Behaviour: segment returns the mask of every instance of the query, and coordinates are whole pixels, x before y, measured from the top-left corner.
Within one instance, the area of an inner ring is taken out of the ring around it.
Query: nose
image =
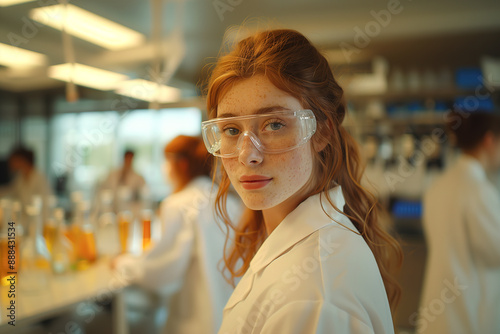
[[[263,156],[262,152],[258,149],[256,145],[252,139],[250,134],[244,133],[240,139],[238,144],[239,152],[239,162],[245,165],[259,165],[263,160]]]

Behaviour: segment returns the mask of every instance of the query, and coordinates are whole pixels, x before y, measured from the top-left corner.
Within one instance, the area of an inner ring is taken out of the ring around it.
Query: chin
[[[248,194],[242,194],[240,196],[242,200],[246,207],[252,210],[258,211],[259,210],[265,210],[273,207],[277,205],[275,201],[260,197],[261,196],[248,196]]]

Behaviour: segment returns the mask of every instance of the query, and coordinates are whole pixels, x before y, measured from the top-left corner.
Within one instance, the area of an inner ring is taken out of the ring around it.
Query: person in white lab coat
[[[426,270],[420,306],[416,323],[419,333],[476,333],[489,334],[500,333],[500,197],[498,191],[488,179],[486,173],[500,170],[500,115],[489,113],[475,112],[466,117],[456,112],[450,115],[450,126],[456,137],[456,143],[462,152],[455,164],[433,183],[424,196],[424,227],[428,250]]]
[[[219,333],[394,333],[391,308],[397,304],[399,288],[392,274],[391,266],[400,263],[402,254],[399,245],[383,228],[378,218],[375,198],[360,186],[361,166],[356,143],[342,125],[346,112],[343,91],[334,78],[327,61],[303,35],[293,30],[271,30],[257,33],[240,41],[232,52],[220,58],[212,73],[208,84],[207,107],[210,119],[202,123],[202,132],[207,150],[221,159],[221,185],[219,189],[217,207],[220,216],[225,216],[223,199],[231,182],[246,206],[242,219],[236,222],[225,217],[224,221],[235,233],[228,236],[228,248],[224,258],[229,280],[242,276],[224,310],[224,317]]]
[[[170,300],[168,307],[168,318],[164,332],[172,334],[215,333],[219,327],[222,319],[222,310],[234,288],[224,278],[218,266],[222,259],[225,236],[224,232],[215,220],[214,204],[217,185],[212,189],[212,181],[209,176],[211,165],[209,156],[205,149],[201,138],[188,136],[177,136],[165,148],[165,155],[168,167],[166,173],[174,192],[161,203],[160,216],[162,227],[162,239],[140,258],[129,256],[120,256],[115,263],[117,270],[140,285],[167,295]],[[227,200],[232,217],[238,217],[241,210],[240,202],[231,195]]]
[[[16,174],[11,184],[1,192],[6,196],[8,196],[20,202],[24,211],[27,205],[31,205],[33,200],[33,196],[40,196],[43,200],[47,200],[53,193],[51,188],[44,174],[37,170],[35,166],[35,155],[32,150],[22,147],[18,147],[12,151],[9,157],[9,168]]]
[[[123,166],[112,171],[108,175],[101,185],[101,188],[108,189],[115,191],[121,187],[125,187],[129,189],[132,193],[137,194],[133,197],[138,197],[138,195],[142,189],[146,184],[144,178],[133,169],[133,162],[135,154],[133,150],[125,150],[123,157]]]

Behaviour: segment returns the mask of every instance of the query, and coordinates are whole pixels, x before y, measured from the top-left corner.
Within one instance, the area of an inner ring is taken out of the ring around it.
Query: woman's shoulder
[[[370,250],[362,237],[353,232],[341,227],[332,224],[314,232],[272,262],[261,272],[256,274],[253,288],[255,303],[259,305],[271,300],[276,309],[301,307],[303,311],[306,304],[316,309],[317,314],[327,314],[337,321],[359,322],[360,328],[370,328],[385,324],[391,328],[391,315],[385,289],[375,260]]]
[[[344,226],[336,224],[330,224],[314,232],[296,244],[286,252],[276,259],[265,269],[274,278],[268,277],[277,284],[284,284],[290,291],[299,292],[295,295],[308,298],[317,292],[326,299],[336,297],[358,295],[362,299],[370,296],[362,296],[364,290],[379,289],[383,292],[379,296],[385,296],[385,288],[374,256],[362,236],[348,229],[344,221]]]

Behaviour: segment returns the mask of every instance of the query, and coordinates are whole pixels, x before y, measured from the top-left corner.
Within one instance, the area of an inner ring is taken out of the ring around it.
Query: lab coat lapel
[[[254,273],[252,272],[251,268],[249,268],[236,287],[225,306],[224,310],[232,308],[239,302],[243,300],[247,297],[250,292],[251,288],[253,284],[254,277]]]
[[[316,231],[327,225],[335,222],[326,215],[323,209],[336,221],[340,221],[341,214],[334,210],[329,204],[324,195],[322,196],[323,208],[320,203],[320,193],[310,197],[303,202],[283,220],[262,245],[255,256],[252,260],[249,268],[237,286],[226,305],[225,310],[229,309],[233,307],[248,296],[252,287],[255,275],[264,268],[271,262],[297,243],[311,234]],[[329,191],[331,199],[338,209],[342,211],[345,203],[342,193],[341,187],[337,186]]]
[[[457,165],[478,180],[483,181],[488,181],[488,179],[485,171],[479,161],[472,157],[463,154],[458,158],[458,162]]]
[[[265,241],[249,265],[256,274],[275,259],[306,237],[325,226],[334,222],[330,217],[336,220],[340,220],[341,214],[334,210],[328,202],[325,195],[316,194],[310,197],[303,202],[284,219]],[[345,203],[340,185],[329,190],[331,199],[337,208],[342,211]],[[329,217],[324,213],[323,209],[328,213]],[[323,207],[320,202],[320,196],[323,204]]]

